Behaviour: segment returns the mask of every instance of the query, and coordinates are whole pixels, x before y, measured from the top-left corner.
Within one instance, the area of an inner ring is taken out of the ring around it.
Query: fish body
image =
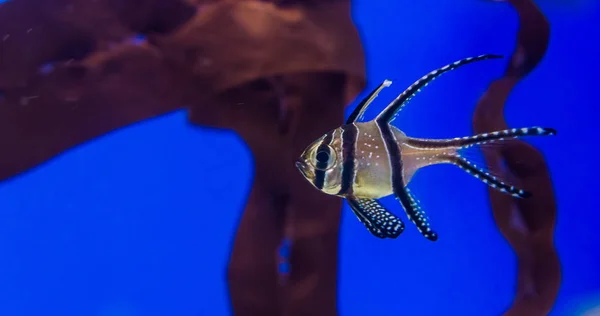
[[[335,156],[344,158],[343,146],[353,146],[353,161],[346,166],[355,169],[348,189],[341,190],[342,184],[343,164],[326,172],[324,182],[328,183],[320,189],[325,193],[342,197],[359,197],[377,199],[394,194],[390,175],[392,171],[392,166],[389,153],[380,128],[376,121],[351,123],[343,126],[326,134],[332,138],[329,145]],[[444,154],[448,154],[454,150],[445,148],[429,150],[422,150],[410,146],[406,144],[407,135],[394,126],[389,125],[394,144],[401,147],[402,175],[407,186],[416,171],[423,167],[444,162],[439,157]],[[344,134],[353,134],[346,142],[351,141],[351,144],[344,144]],[[314,150],[321,145],[322,140],[313,144]]]
[[[427,216],[410,190],[408,185],[418,169],[437,164],[452,164],[460,168],[491,187],[519,198],[527,198],[529,193],[510,184],[505,180],[477,166],[463,155],[464,150],[476,146],[484,146],[523,136],[535,136],[556,135],[555,129],[538,127],[517,128],[457,138],[443,139],[427,139],[410,137],[391,124],[396,115],[409,100],[427,84],[442,74],[466,64],[482,60],[502,57],[495,55],[483,55],[464,59],[445,66],[431,72],[416,81],[392,102],[374,120],[363,122],[358,121],[368,106],[377,96],[382,89],[390,85],[392,81],[386,80],[374,90],[360,103],[347,120],[346,124],[328,132],[308,146],[298,159],[296,165],[304,177],[316,188],[324,193],[341,197],[347,200],[353,212],[372,234],[380,238],[397,238],[404,230],[405,226],[402,220],[379,203],[378,199],[392,195],[401,203],[409,219],[413,222],[424,237],[433,241],[438,239],[437,233],[432,229]]]

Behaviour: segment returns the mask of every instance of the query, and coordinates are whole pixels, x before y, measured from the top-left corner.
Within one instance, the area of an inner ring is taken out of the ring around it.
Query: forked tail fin
[[[531,194],[511,184],[503,175],[505,173],[492,170],[487,170],[477,166],[467,155],[466,151],[470,148],[478,147],[482,149],[498,149],[501,141],[508,140],[513,140],[519,137],[528,136],[543,136],[556,135],[556,130],[551,128],[535,127],[530,127],[526,128],[517,128],[509,129],[460,138],[446,139],[428,139],[406,138],[405,144],[420,150],[435,150],[448,149],[443,154],[437,155],[439,160],[453,164],[480,180],[492,188],[519,198],[528,198]]]
[[[480,134],[453,140],[456,146],[459,150],[468,148],[474,146],[484,146],[491,143],[526,136],[547,136],[556,135],[556,130],[552,128],[533,127],[527,128],[516,128]],[[502,179],[499,173],[495,174],[478,167],[472,162],[458,153],[456,156],[451,158],[449,161],[493,188],[500,191],[511,195],[518,198],[528,198],[532,194],[508,183],[508,179]]]

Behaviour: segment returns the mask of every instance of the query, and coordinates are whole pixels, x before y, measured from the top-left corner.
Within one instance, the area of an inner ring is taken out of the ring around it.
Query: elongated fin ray
[[[557,131],[553,128],[533,127],[529,127],[525,128],[517,128],[509,129],[459,138],[434,140],[428,139],[409,138],[405,141],[407,145],[423,149],[437,149],[445,147],[464,148],[476,145],[484,145],[489,143],[527,136],[547,136],[556,135]]]
[[[361,119],[364,113],[368,107],[378,95],[380,91],[387,87],[389,87],[392,83],[392,81],[386,79],[376,88],[363,99],[357,106],[347,119],[346,124],[352,123]]]
[[[530,193],[516,187],[507,183],[502,179],[487,172],[470,161],[465,158],[458,155],[447,156],[447,160],[451,163],[459,167],[476,178],[480,180],[489,186],[501,192],[506,193],[518,198],[527,198],[531,196]]]
[[[489,59],[504,58],[501,55],[486,54],[478,56],[462,59],[432,71],[427,74],[416,81],[403,92],[382,111],[376,118],[379,122],[391,122],[407,103],[423,88],[435,79],[445,73],[470,63]]]
[[[431,229],[428,217],[426,213],[422,210],[417,200],[407,186],[403,190],[406,197],[402,198],[401,199],[398,195],[397,198],[403,206],[408,217],[415,225],[419,231],[423,236],[429,240],[433,241],[437,241],[438,237],[437,233]]]
[[[353,212],[357,217],[361,223],[363,223],[372,234],[380,238],[396,238],[404,231],[405,226],[402,220],[389,211],[376,200],[372,199],[349,199],[347,200]]]

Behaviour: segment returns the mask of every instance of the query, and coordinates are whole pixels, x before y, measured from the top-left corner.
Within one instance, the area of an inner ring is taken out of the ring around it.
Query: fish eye
[[[335,162],[335,152],[331,147],[327,146],[323,148],[318,148],[314,154],[315,168],[320,170],[324,170],[329,169],[332,167]]]
[[[329,160],[330,156],[328,152],[323,150],[318,152],[317,151],[316,159],[318,163],[324,163],[326,164]]]

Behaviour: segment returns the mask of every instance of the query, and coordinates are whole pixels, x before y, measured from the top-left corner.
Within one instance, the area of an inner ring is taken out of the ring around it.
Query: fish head
[[[317,189],[325,193],[334,195],[341,189],[341,177],[343,161],[341,137],[342,129],[338,128],[327,133],[316,140],[307,147],[296,161],[295,165],[305,179],[311,183]]]

